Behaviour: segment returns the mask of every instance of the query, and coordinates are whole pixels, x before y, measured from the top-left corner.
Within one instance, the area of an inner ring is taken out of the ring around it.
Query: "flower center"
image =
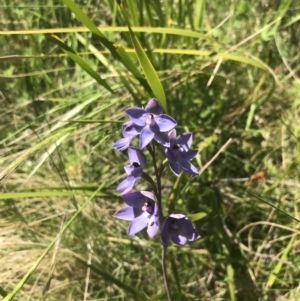
[[[147,201],[145,201],[144,206],[143,204],[142,210],[150,214],[151,216],[153,209],[151,203]]]
[[[183,150],[180,144],[175,144],[172,149],[173,156],[176,158],[179,156],[180,152],[184,151]]]
[[[132,166],[136,168],[141,166],[138,164],[140,163],[135,162],[133,162]]]
[[[155,124],[154,115],[153,114],[149,114],[147,117],[146,122],[146,124],[150,126],[154,126]]]
[[[172,220],[171,224],[171,228],[174,230],[180,229],[179,228],[179,224],[177,220]]]

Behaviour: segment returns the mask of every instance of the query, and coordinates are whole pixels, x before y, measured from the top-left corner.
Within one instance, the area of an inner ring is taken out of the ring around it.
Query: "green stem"
[[[165,263],[166,261],[166,252],[167,248],[163,246],[162,251],[162,267],[164,282],[165,287],[168,299],[168,301],[172,301],[170,293],[169,286],[167,278],[166,267]]]

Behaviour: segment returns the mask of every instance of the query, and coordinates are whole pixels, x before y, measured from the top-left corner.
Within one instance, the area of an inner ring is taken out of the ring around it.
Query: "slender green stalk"
[[[167,248],[163,246],[162,249],[162,267],[164,282],[165,287],[168,299],[168,301],[172,301],[169,288],[169,284],[167,278],[166,267],[165,262],[166,264],[166,252]]]

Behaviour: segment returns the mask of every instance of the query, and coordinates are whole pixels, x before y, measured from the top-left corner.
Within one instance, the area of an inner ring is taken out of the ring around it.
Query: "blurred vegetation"
[[[13,290],[16,300],[144,300],[146,294],[152,300],[165,300],[160,258],[161,249],[159,235],[150,241],[144,233],[130,238],[126,236],[127,223],[112,218],[112,214],[123,205],[115,190],[124,175],[123,166],[127,161],[126,155],[111,149],[112,143],[121,137],[120,125],[126,119],[124,109],[133,105],[145,105],[153,95],[142,74],[125,22],[116,1],[82,0],[75,2],[116,48],[118,54],[112,55],[97,34],[90,32],[61,0],[30,1],[4,0],[0,6],[0,40],[1,46],[0,67],[0,93],[1,109],[0,133],[1,223],[0,292],[4,300],[11,300]],[[183,174],[177,180],[168,169],[164,177],[163,198],[165,205],[186,214],[205,213],[195,224],[202,238],[181,248],[173,245],[168,250],[167,266],[173,300],[300,300],[299,223],[289,216],[299,219],[300,190],[299,155],[300,115],[300,40],[300,2],[290,0],[242,0],[222,1],[188,0],[162,1],[124,0],[123,5],[135,33],[161,79],[166,95],[168,111],[179,123],[178,131],[193,131],[193,147],[201,151],[194,162],[202,173],[198,178]],[[82,58],[94,72],[89,74],[62,49],[62,45]],[[133,64],[126,65],[118,55],[128,58]],[[138,188],[149,189],[142,180]],[[61,40],[61,44],[51,38],[50,33]],[[147,172],[153,172],[149,163]]]

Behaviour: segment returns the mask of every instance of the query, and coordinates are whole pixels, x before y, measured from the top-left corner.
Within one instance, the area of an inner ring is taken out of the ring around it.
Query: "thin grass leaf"
[[[72,0],[62,0],[65,4],[76,16],[90,31],[99,37],[105,39],[102,41],[106,40],[105,36],[102,33],[97,27],[88,17],[80,8],[80,7],[75,4]],[[109,41],[105,41],[106,44]]]
[[[234,274],[234,270],[232,264],[227,264],[226,271],[227,269],[227,279],[230,296],[230,300],[232,301],[234,301],[236,300],[235,293],[235,289]]]
[[[280,260],[276,265],[274,269],[271,272],[268,279],[267,284],[268,287],[272,287],[274,283],[278,278],[277,275],[279,275],[283,265],[283,262],[287,260],[288,255],[292,248],[294,243],[297,236],[297,234],[294,234],[288,244],[284,250]]]
[[[152,90],[154,95],[158,100],[163,108],[166,113],[167,111],[167,106],[166,99],[163,87],[157,74],[152,64],[148,58],[148,57],[137,38],[132,30],[128,19],[122,5],[120,3],[119,5],[120,9],[123,15],[128,27],[131,39],[137,55],[138,59],[148,83]]]
[[[275,17],[272,13],[272,18],[277,19],[277,18],[280,19],[280,22],[276,22],[272,27],[270,27],[264,31],[263,31],[261,35],[264,40],[268,40],[273,37],[276,32],[278,29],[281,23],[281,21],[287,12],[293,1],[294,0],[281,0],[278,9],[273,13],[275,13]]]
[[[249,114],[248,115],[245,129],[246,131],[249,130],[254,116],[255,110],[257,106],[255,102],[257,93],[259,92],[266,79],[266,73],[262,73],[264,74],[260,77],[260,79],[253,92],[251,96],[252,100],[251,98],[252,105],[251,103]]]
[[[102,268],[103,269],[98,268],[93,265],[90,265],[84,261],[79,258],[77,258],[78,261],[86,267],[91,269],[93,271],[101,276],[104,280],[109,281],[128,293],[132,296],[134,300],[140,301],[144,301],[148,300],[148,297],[144,292],[136,290],[136,289],[119,280],[114,277],[109,273]]]
[[[133,26],[138,26],[139,24],[139,18],[138,11],[136,5],[136,1],[134,0],[129,0],[127,1],[129,12],[130,12],[131,24],[133,24]]]
[[[239,62],[254,66],[266,71],[267,71],[273,76],[274,80],[278,83],[279,81],[276,75],[272,69],[267,65],[255,57],[248,57],[233,53],[234,54],[230,53],[218,52],[218,53],[210,51],[202,50],[177,49],[154,49],[153,52],[156,53],[167,53],[171,54],[192,55],[209,57],[213,55],[214,58],[221,58],[225,59]]]
[[[207,213],[203,212],[198,212],[198,213],[187,215],[191,221],[194,221],[192,222],[205,218],[207,215]]]
[[[193,26],[194,24],[194,29],[201,29],[203,25],[204,16],[205,8],[205,4],[206,0],[197,0],[195,1],[194,16],[194,21]]]
[[[60,38],[53,34],[50,34],[50,37],[69,57],[85,71],[101,85],[106,88],[109,92],[114,93],[114,92],[106,81],[105,81],[99,76],[97,72],[92,69],[75,51],[64,43]]]
[[[131,94],[135,101],[135,103],[140,103],[140,99],[137,97],[136,93],[132,87],[132,85],[137,88],[138,84],[134,78],[130,76],[124,76],[124,69],[119,67],[114,67],[105,56],[98,51],[92,44],[88,44],[85,38],[81,35],[77,33],[76,38],[91,51],[91,52],[106,68],[108,70],[113,74],[118,74],[122,82],[126,88]],[[133,74],[136,78],[142,77],[142,75],[136,67],[132,60],[130,58],[125,51],[123,46],[121,45],[116,47],[117,52],[126,64],[131,66]],[[138,89],[139,94],[144,98],[146,97],[144,90]]]
[[[67,228],[71,227],[70,226],[76,218],[82,211],[98,193],[103,187],[104,187],[105,183],[103,183],[82,206],[76,212],[63,227],[59,234],[55,237],[42,254],[38,259],[35,264],[31,267],[21,280],[16,286],[13,291],[6,296],[2,301],[11,301],[15,296],[22,288],[27,281],[34,272],[44,258],[49,252],[54,245],[57,240],[57,238],[63,234]]]
[[[62,196],[60,197],[73,196],[77,196],[75,195],[82,196],[90,196],[92,192],[84,191],[33,191],[24,191],[22,192],[10,192],[0,193],[0,200],[14,199],[23,198],[40,198],[51,197],[55,197]],[[97,194],[97,196],[102,197],[107,197],[110,195],[103,193],[99,193],[101,194]],[[65,186],[64,189],[66,189]]]
[[[297,15],[292,17],[286,24],[282,26],[282,28],[286,28],[290,26],[299,21],[300,21],[300,14]]]
[[[71,0],[63,0],[63,1],[66,5],[76,16],[89,30],[97,36],[100,41],[110,52],[113,56],[115,58],[122,62],[127,69],[128,69],[133,75],[135,71],[131,64],[127,63],[130,61],[128,58],[125,60],[121,58],[116,50],[116,49],[115,45],[108,40],[98,28],[76,4]],[[150,92],[150,88],[149,86],[143,77],[138,77],[136,76],[142,86],[149,92]]]
[[[121,45],[121,44],[116,46],[116,50],[124,62],[126,62],[126,64],[131,66],[131,70],[133,75],[136,77],[141,77],[143,76],[139,69],[137,68],[135,63],[131,60],[130,55],[129,57],[123,45]]]
[[[157,301],[166,300],[167,297],[165,293],[159,293],[149,298],[148,301]]]
[[[197,39],[209,41],[215,44],[215,45],[219,45],[215,39],[212,36],[194,31],[188,29],[184,29],[168,27],[150,27],[144,26],[146,27],[131,27],[132,31],[136,33],[154,33],[180,36],[181,37],[189,37]],[[19,30],[9,31],[0,31],[0,35],[27,35],[57,33],[72,33],[87,32],[91,30],[86,27],[68,27],[66,28],[60,28],[38,29]],[[112,26],[108,27],[96,27],[100,32],[103,36],[102,32],[117,32],[115,33],[124,32],[129,32],[128,27],[122,26]],[[111,49],[107,47],[109,50]]]
[[[248,193],[253,196],[265,203],[272,207],[273,208],[284,214],[294,220],[300,223],[300,220],[296,218],[279,208],[268,201],[267,201],[255,193],[249,190],[247,190]]]

